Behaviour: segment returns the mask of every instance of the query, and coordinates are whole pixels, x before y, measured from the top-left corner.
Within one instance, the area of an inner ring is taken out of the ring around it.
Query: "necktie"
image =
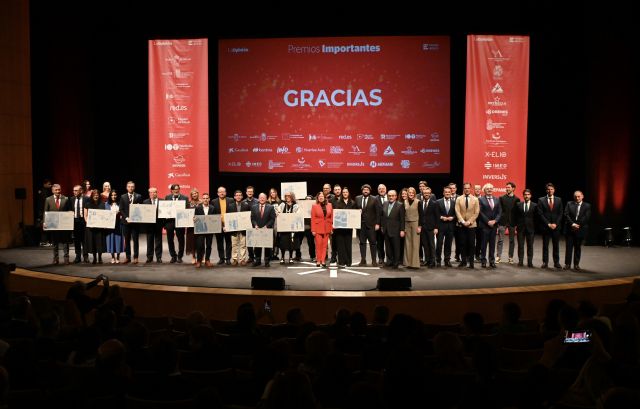
[[[488,198],[489,204],[491,209],[493,210],[494,207],[493,198],[491,197]]]
[[[448,215],[449,211],[449,199],[445,199],[445,206],[446,212]]]
[[[576,215],[576,221],[577,221],[580,211],[581,203],[579,203],[577,208]]]
[[[526,214],[528,212],[529,202],[527,202],[529,201],[525,202],[524,209],[524,213]]]
[[[133,199],[133,195],[131,194],[129,194],[129,203],[132,204]]]
[[[423,201],[423,212],[426,211],[427,206],[428,204],[428,200],[427,202]]]
[[[78,218],[82,217],[80,215],[80,199],[78,198],[76,198],[76,217]]]
[[[59,209],[60,207],[60,201],[59,197],[56,197],[55,202],[56,205],[56,209]]]
[[[468,195],[465,195],[465,209],[468,209],[469,205],[467,204],[469,204],[468,199]],[[491,206],[492,208],[494,207],[492,206]]]
[[[388,216],[390,216],[390,214],[393,208],[393,205],[394,203],[389,202],[388,209]]]
[[[549,204],[550,210],[553,210],[554,205],[553,202],[553,197],[549,197]]]
[[[367,201],[367,197],[364,197],[363,199],[362,208],[365,209],[366,207]]]
[[[260,215],[262,219],[264,212],[264,206],[262,203],[260,206]]]

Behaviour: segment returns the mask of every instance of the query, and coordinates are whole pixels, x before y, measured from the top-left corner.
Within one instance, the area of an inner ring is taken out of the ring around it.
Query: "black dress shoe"
[[[486,262],[482,262],[481,265],[482,268],[487,268],[487,266]]]
[[[183,263],[183,261],[182,257],[178,257],[177,259],[177,263]]]
[[[474,267],[475,269],[474,264],[469,264],[467,268],[472,269],[474,269]]]
[[[571,268],[571,266],[570,265],[566,265],[562,268],[565,270],[570,270]]]
[[[466,266],[466,263],[465,262],[461,262],[458,264],[458,268],[462,268]]]
[[[534,266],[532,262],[528,262],[527,267],[532,268],[534,268]]]
[[[581,269],[579,265],[574,265],[574,271],[581,271]]]
[[[518,264],[517,264],[519,267],[523,267],[524,265],[524,263],[522,262],[518,262]]]
[[[555,263],[554,266],[556,269],[562,269],[562,265],[559,263]]]
[[[255,260],[253,258],[249,258],[247,261],[248,264],[253,264]]]
[[[156,263],[161,264],[164,262],[160,259],[157,259]]]
[[[231,265],[231,261],[228,259],[226,260],[225,261],[226,266],[227,265]]]
[[[496,263],[490,263],[490,268],[494,269],[498,267],[497,266]]]
[[[266,262],[265,263],[265,267],[270,267],[270,262],[268,261]]]
[[[170,262],[171,263],[176,263],[177,260],[176,257],[171,257]]]
[[[445,262],[445,266],[448,267],[453,267],[450,261],[448,260],[446,261]]]
[[[548,263],[543,263],[541,266],[542,269],[547,269],[548,267]]]
[[[364,259],[360,261],[358,265],[359,266],[365,266],[367,265],[366,260],[365,261]]]
[[[327,268],[327,264],[321,264],[322,269],[323,268]]]
[[[437,262],[436,265],[436,267],[441,267],[441,262]]]
[[[221,265],[225,264],[225,260],[224,259],[220,259],[218,263],[216,264]]]
[[[146,261],[146,263],[152,263],[153,261],[152,257],[150,260],[149,257]]]
[[[252,264],[253,267],[257,267],[261,265],[260,261],[254,261]]]
[[[78,258],[75,258],[73,262],[73,264],[77,264],[81,262],[81,260],[78,256]]]

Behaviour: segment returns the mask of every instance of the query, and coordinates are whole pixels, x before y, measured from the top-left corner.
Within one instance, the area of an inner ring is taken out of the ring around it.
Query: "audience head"
[[[317,407],[311,383],[306,375],[295,370],[286,370],[277,374],[274,378],[265,405],[266,409],[316,409]]]
[[[387,324],[390,315],[390,311],[388,307],[383,305],[379,305],[374,308],[373,317],[373,323],[383,325]]]
[[[286,320],[288,324],[299,325],[303,323],[304,321],[304,315],[301,308],[296,307],[289,310],[286,315]]]
[[[465,333],[469,335],[478,335],[484,333],[484,319],[482,315],[478,313],[474,312],[466,312],[463,317],[463,328]]]
[[[515,324],[519,321],[521,314],[521,310],[518,304],[514,302],[508,302],[503,305],[502,310],[502,319],[505,324]]]

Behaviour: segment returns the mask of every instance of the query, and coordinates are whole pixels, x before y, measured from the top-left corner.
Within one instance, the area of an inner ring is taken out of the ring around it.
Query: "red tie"
[[[264,210],[264,205],[261,204],[260,209],[260,217],[263,218]]]
[[[60,201],[58,200],[60,200],[57,196],[56,201],[56,208],[59,209],[60,207]]]
[[[550,210],[553,210],[554,205],[553,202],[553,198],[551,197],[549,197],[549,204]]]

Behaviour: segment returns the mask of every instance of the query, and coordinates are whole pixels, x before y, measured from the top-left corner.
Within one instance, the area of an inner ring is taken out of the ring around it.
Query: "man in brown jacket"
[[[458,196],[455,206],[456,216],[461,227],[462,248],[463,252],[461,261],[458,267],[466,267],[468,262],[468,268],[474,268],[475,240],[475,231],[477,227],[476,221],[480,210],[478,198],[471,194],[472,187],[470,183],[463,183],[463,195]]]

